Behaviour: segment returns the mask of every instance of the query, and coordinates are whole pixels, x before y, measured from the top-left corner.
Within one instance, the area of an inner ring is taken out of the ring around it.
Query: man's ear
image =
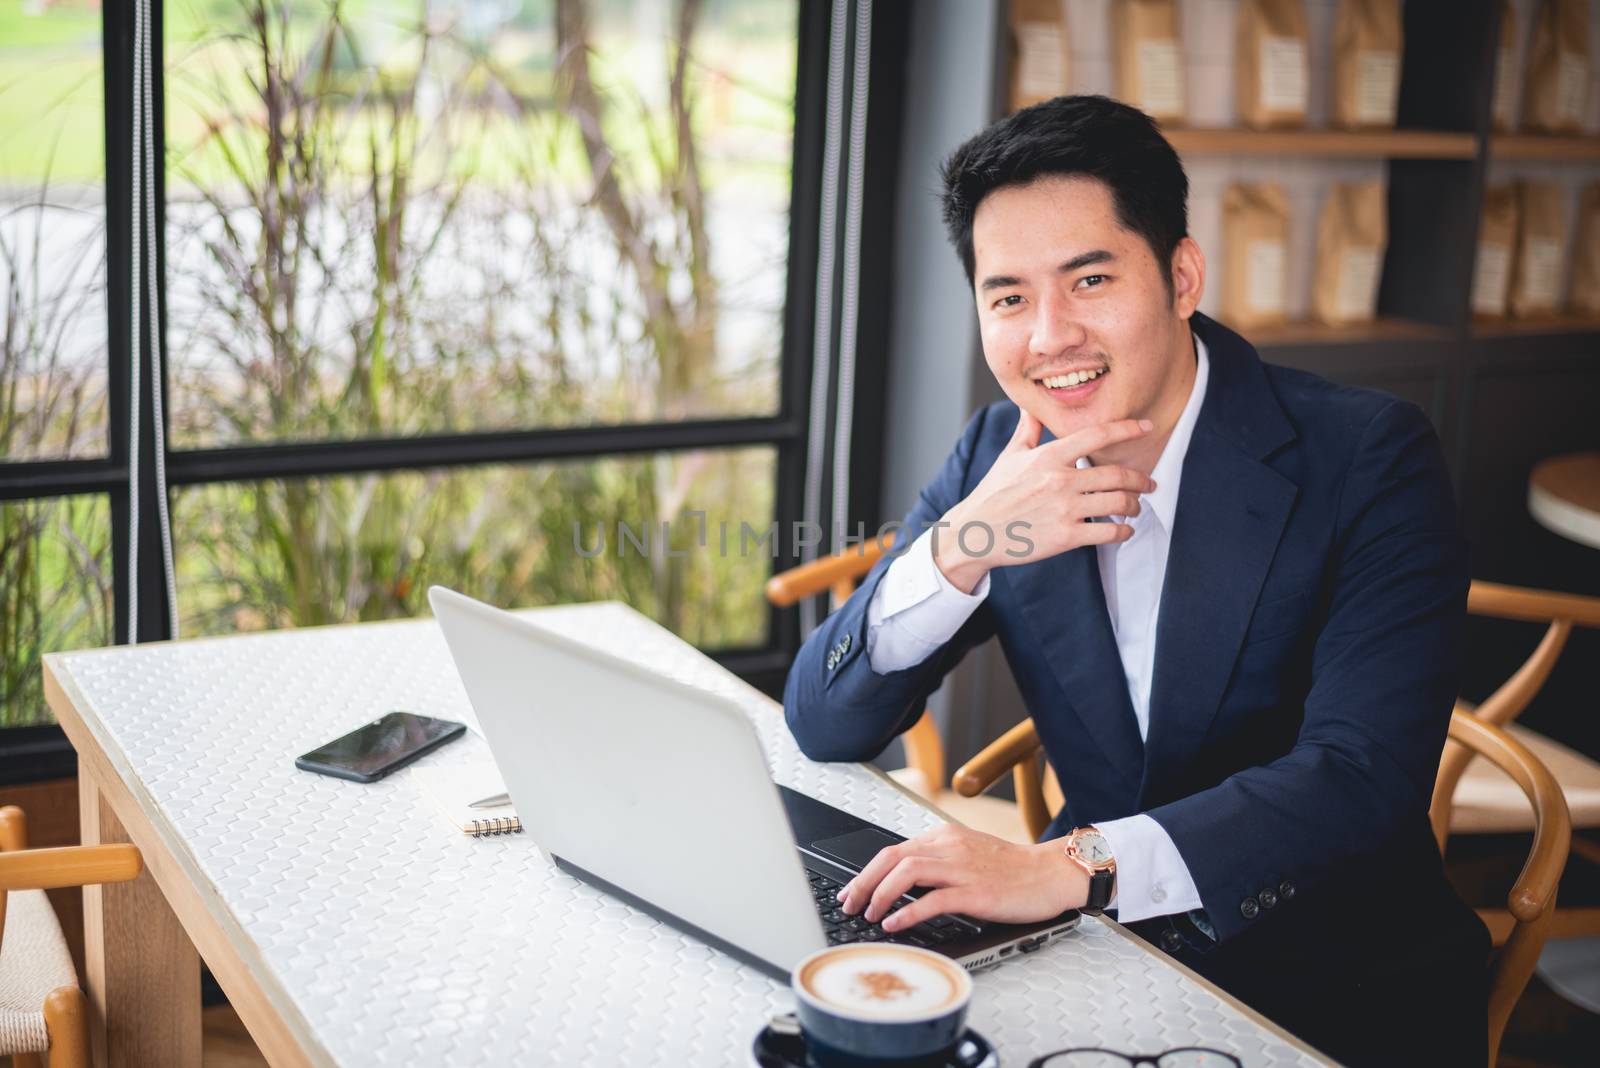
[[[1187,320],[1195,313],[1204,293],[1206,270],[1205,258],[1197,243],[1190,237],[1184,236],[1174,250],[1171,262],[1171,269],[1174,309],[1179,319]]]

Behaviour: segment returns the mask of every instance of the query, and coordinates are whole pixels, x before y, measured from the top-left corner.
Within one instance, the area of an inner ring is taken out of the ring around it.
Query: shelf
[[[1541,318],[1515,319],[1475,320],[1471,326],[1471,336],[1483,338],[1544,335],[1600,333],[1600,319],[1582,317],[1574,315],[1559,315]]]
[[[1227,128],[1175,128],[1162,131],[1181,156],[1220,155],[1299,156],[1362,158],[1421,158],[1471,160],[1477,153],[1476,138],[1470,133],[1412,130],[1345,131],[1341,130],[1258,130]]]
[[[1600,162],[1600,136],[1586,135],[1567,136],[1524,134],[1493,135],[1490,139],[1489,150],[1492,159],[1575,161],[1587,160]]]
[[[1327,344],[1390,341],[1434,341],[1446,339],[1451,336],[1450,328],[1391,318],[1380,318],[1371,322],[1340,325],[1330,325],[1312,321],[1299,321],[1271,327],[1261,327],[1243,331],[1243,336],[1255,346],[1264,347],[1303,344]]]

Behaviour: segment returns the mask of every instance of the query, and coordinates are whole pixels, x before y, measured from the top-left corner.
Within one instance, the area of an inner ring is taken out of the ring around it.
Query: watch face
[[[1099,832],[1091,830],[1079,833],[1075,839],[1078,854],[1089,864],[1099,866],[1111,862],[1113,855],[1108,843]]]

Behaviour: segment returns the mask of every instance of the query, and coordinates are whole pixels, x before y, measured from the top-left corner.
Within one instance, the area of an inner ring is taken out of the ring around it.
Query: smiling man
[[[1146,115],[1103,97],[1064,97],[1028,108],[987,128],[955,152],[944,167],[944,219],[973,288],[985,359],[1008,399],[977,412],[906,520],[910,549],[879,563],[851,599],[808,638],[787,680],[785,714],[802,749],[816,760],[867,760],[917,719],[927,698],[969,648],[997,636],[1067,799],[1042,842],[1023,846],[951,825],[883,851],[844,891],[843,907],[893,932],[947,910],[1008,922],[1046,918],[1066,908],[1109,909],[1141,936],[1348,1064],[1484,1062],[1487,932],[1447,885],[1426,815],[1457,685],[1468,576],[1450,483],[1435,433],[1415,405],[1263,363],[1247,341],[1197,312],[1206,281],[1206,258],[1187,232],[1187,182],[1179,159]],[[933,889],[900,908],[907,889]]]

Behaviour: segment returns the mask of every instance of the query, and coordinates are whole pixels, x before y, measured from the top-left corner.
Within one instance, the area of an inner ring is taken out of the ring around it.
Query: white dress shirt
[[[1141,739],[1147,736],[1158,618],[1183,464],[1204,397],[1208,378],[1208,355],[1203,341],[1195,337],[1196,373],[1191,393],[1151,475],[1157,489],[1141,497],[1141,513],[1131,518],[1117,517],[1134,529],[1129,541],[1095,546],[1107,606]],[[881,675],[914,666],[951,639],[987,596],[990,576],[986,573],[969,596],[953,586],[933,562],[931,530],[919,537],[905,554],[892,563],[868,607],[867,651],[870,668]],[[1114,906],[1124,923],[1201,908],[1200,898],[1189,870],[1167,832],[1147,813],[1096,824],[1116,857],[1117,876]],[[1092,466],[1086,456],[1078,461],[1079,468]]]

